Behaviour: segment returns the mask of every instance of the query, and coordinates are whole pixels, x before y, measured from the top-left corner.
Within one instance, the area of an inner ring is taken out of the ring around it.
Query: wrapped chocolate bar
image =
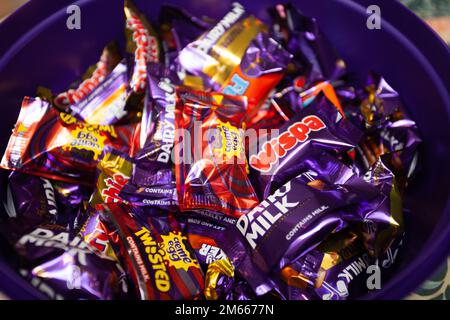
[[[174,149],[178,197],[181,210],[186,211],[205,209],[221,212],[234,217],[238,217],[255,206],[258,202],[255,192],[247,176],[247,163],[243,139],[243,121],[245,114],[246,101],[245,97],[231,96],[218,93],[207,93],[179,88],[177,92],[177,104],[175,114],[176,131],[181,133],[175,140],[175,145]]]
[[[120,126],[104,125],[91,125],[80,121],[68,114],[59,112],[51,107],[49,103],[38,98],[25,97],[22,106],[19,116],[1,163],[2,168],[16,170],[49,178],[91,186],[94,184],[95,168],[104,147],[109,146],[123,152],[128,152],[130,148],[129,143],[132,139],[136,125],[130,124]]]
[[[279,187],[298,174],[297,165],[302,163],[300,159],[305,159],[314,149],[327,150],[333,153],[338,152],[344,152],[356,146],[361,138],[362,132],[345,119],[340,113],[323,94],[319,94],[311,106],[302,110],[280,128],[279,134],[262,143],[264,140],[258,139],[260,149],[256,152],[255,144],[250,146],[250,155],[249,159],[250,167],[256,171],[254,181],[262,198],[266,198]]]
[[[362,239],[368,253],[372,256],[376,257],[385,252],[391,243],[398,235],[403,233],[404,228],[403,215],[403,207],[402,194],[399,188],[397,179],[391,170],[388,169],[380,157],[369,169],[364,176],[364,180],[379,190],[380,194],[373,203],[367,203],[368,213],[365,217],[364,223],[360,224],[357,230]]]
[[[349,229],[345,229],[338,233],[331,235],[315,249],[282,270],[279,279],[275,280],[276,285],[282,293],[284,299],[295,300],[309,300],[313,299],[332,300],[344,300],[356,298],[366,293],[368,276],[374,272],[374,267],[380,274],[380,278],[386,278],[391,271],[390,269],[396,259],[403,240],[404,235],[400,234],[394,238],[392,243],[386,251],[379,256],[374,257],[367,253],[360,237]],[[373,268],[370,273],[366,272],[369,267]]]
[[[289,52],[293,54],[293,59],[295,62],[294,74],[303,78],[303,83],[302,87],[309,87],[315,82],[319,80],[334,80],[340,77],[345,71],[345,63],[341,60],[332,46],[320,30],[316,20],[304,15],[291,3],[279,4],[274,7],[269,8],[268,11],[272,19],[272,29],[275,39],[284,45]],[[291,81],[292,77],[288,75],[286,81]]]
[[[109,125],[114,124],[123,118],[127,113],[125,110],[125,103],[127,95],[128,78],[127,77],[127,67],[124,61],[122,61],[114,68],[110,74],[106,76],[104,80],[88,95],[84,98],[70,107],[70,113],[79,119],[90,124],[105,125]]]
[[[345,118],[345,114],[341,102],[332,84],[328,81],[321,81],[316,83],[310,87],[303,90],[298,90],[296,87],[295,81],[293,86],[289,86],[284,88],[280,91],[273,94],[272,98],[272,102],[290,118],[304,108],[308,106],[322,93],[341,114]]]
[[[142,93],[145,89],[147,85],[147,64],[151,62],[159,62],[160,58],[160,45],[156,33],[146,18],[136,7],[131,0],[125,0],[124,7],[126,22],[126,33],[127,43],[126,48],[127,52],[134,56],[133,68],[130,86],[133,93]]]
[[[21,275],[32,283],[38,283],[40,289],[45,288],[44,292],[51,298],[62,299],[118,299],[127,297],[128,287],[126,282],[125,273],[121,266],[113,259],[105,255],[101,256],[92,250],[86,242],[80,237],[70,233],[63,228],[55,225],[41,225],[28,233],[24,233],[15,245],[15,249],[20,258],[19,265]]]
[[[77,235],[80,225],[84,222],[86,213],[85,208],[91,190],[82,187],[13,171],[8,178],[8,190],[5,202],[7,217],[2,216],[0,226],[1,236],[9,241],[14,247],[17,256],[16,263],[21,275],[40,289],[52,299],[105,299],[122,298],[126,296],[127,286],[124,278],[125,274],[119,265],[107,256],[96,253],[90,249],[87,242]]]
[[[187,212],[183,212],[176,215],[177,220],[182,228],[184,233],[186,233],[190,244],[194,250],[198,260],[203,269],[206,271],[210,263],[221,260],[226,258],[226,255],[222,249],[218,246],[217,241],[228,227],[234,227],[237,220],[232,217],[226,216],[221,213],[208,210],[197,210],[199,211]]]
[[[363,123],[362,125],[366,127],[366,133],[364,138],[356,149],[356,157],[357,165],[366,170],[376,163],[380,157],[396,177],[400,190],[404,190],[408,182],[413,175],[417,165],[417,157],[418,147],[421,141],[417,126],[414,121],[410,120],[405,113],[404,107],[398,94],[383,78],[372,73],[368,78],[367,84],[363,91],[359,93],[360,103],[356,112],[353,107],[349,107],[349,113],[352,121],[356,123]]]
[[[140,208],[127,205],[123,203],[107,204],[98,206],[101,217],[110,231],[109,239],[115,251],[129,271],[141,299],[159,299],[163,300],[180,299],[193,299],[200,295],[204,287],[204,280],[202,271],[186,238],[180,231],[179,227],[172,214],[145,211]]]
[[[172,71],[159,64],[148,65],[150,70],[149,81],[149,90],[141,121],[140,134],[140,141],[142,148],[135,153],[133,171],[131,181],[122,189],[122,196],[134,205],[154,206],[168,210],[178,210],[178,198],[176,190],[176,181],[173,169],[173,162],[172,151],[175,139],[175,106],[176,102],[175,85],[179,83],[177,75]]]
[[[258,295],[264,294],[273,287],[267,281],[269,274],[278,274],[283,268],[306,254],[329,236],[350,225],[355,226],[365,223],[377,224],[380,220],[384,222],[390,220],[391,216],[389,212],[378,211],[379,190],[356,175],[351,168],[344,165],[329,155],[324,150],[302,160],[297,168],[298,176],[285,184],[269,196],[253,210],[239,218],[236,224],[238,232],[229,229],[230,234],[223,238],[220,244],[235,265],[239,272],[252,286]],[[241,234],[241,243],[235,241],[237,232]],[[273,250],[272,243],[277,243],[277,250]]]
[[[77,83],[72,84],[70,89],[53,97],[49,91],[41,87],[38,88],[38,94],[48,99],[48,101],[52,102],[55,107],[62,111],[70,113],[71,106],[78,103],[92,93],[92,91],[98,87],[113,70],[120,61],[120,56],[118,52],[117,45],[113,42],[106,46],[103,51],[99,62],[95,65],[89,68],[85,74],[81,83]]]
[[[283,77],[283,73],[291,57],[289,53],[282,48],[280,44],[270,37],[264,24],[253,16],[247,14],[241,4],[234,2],[230,11],[213,27],[193,42],[187,45],[179,54],[179,61],[182,67],[194,75],[202,77],[205,88],[210,88],[214,91],[218,91],[232,95],[245,95],[248,99],[247,118],[251,118],[259,109],[271,91]]]
[[[164,63],[167,68],[172,67],[180,51],[187,45],[194,40],[211,27],[211,23],[201,18],[195,16],[183,9],[172,5],[164,4],[160,7],[159,18],[159,23],[161,40],[164,53]]]
[[[47,224],[58,225],[65,228],[72,233],[79,229],[79,225],[84,219],[86,205],[92,189],[77,185],[51,180],[14,171],[9,174],[6,195],[4,201],[4,207],[7,214],[0,217],[0,228],[2,236],[10,242],[13,243],[23,234],[32,230],[37,226],[41,224]]]
[[[120,195],[121,192],[125,185],[129,182],[132,169],[132,159],[126,154],[114,149],[106,147],[103,152],[96,169],[97,172],[95,190],[89,202],[90,206],[95,209],[95,206],[102,203],[108,203],[127,202]]]
[[[345,229],[340,232],[329,237],[316,248],[290,265],[283,268],[280,274],[280,280],[276,281],[283,294],[283,298],[291,300],[319,299],[326,300],[340,300],[347,299],[351,296],[357,296],[365,293],[366,282],[365,271],[369,266],[376,263],[376,260],[367,253],[358,236],[349,229]]]

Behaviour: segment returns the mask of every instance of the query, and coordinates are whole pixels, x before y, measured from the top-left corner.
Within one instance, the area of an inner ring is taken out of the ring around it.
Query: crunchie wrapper
[[[126,51],[133,56],[130,70],[132,73],[130,77],[130,87],[132,92],[140,94],[144,92],[147,85],[147,64],[161,61],[160,60],[160,45],[155,31],[143,13],[140,12],[131,0],[125,0],[124,5],[125,18],[126,30],[125,28],[126,40]]]

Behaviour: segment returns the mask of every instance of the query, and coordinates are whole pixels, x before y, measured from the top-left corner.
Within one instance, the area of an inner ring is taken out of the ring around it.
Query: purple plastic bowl
[[[415,182],[411,187],[407,202],[411,211],[407,213],[407,237],[393,276],[385,283],[381,290],[374,291],[362,298],[369,299],[399,299],[410,293],[435,270],[450,252],[450,89],[450,50],[428,26],[397,1],[389,0],[298,0],[293,2],[307,15],[316,17],[324,31],[358,78],[363,79],[370,69],[384,75],[388,82],[399,91],[411,115],[418,124],[424,141],[421,156],[421,170]],[[57,92],[64,89],[71,81],[80,77],[86,68],[96,60],[104,45],[114,38],[123,43],[123,19],[122,0],[32,0],[0,24],[0,101],[1,115],[0,138],[0,150],[4,150],[17,117],[23,95],[34,95],[37,85],[47,86]],[[8,264],[9,250],[0,244],[0,290],[12,298],[21,299],[44,298],[41,293],[23,280]],[[167,3],[180,4],[193,12],[219,18],[229,7],[230,1],[194,0],[172,0]],[[382,30],[368,30],[366,26],[366,8],[374,3],[380,6],[382,17]],[[81,6],[81,30],[67,30],[66,25],[66,9],[71,3]],[[250,11],[262,18],[267,18],[265,9],[276,1],[260,0],[256,1],[241,1]],[[157,4],[165,1],[135,0],[138,6],[150,17],[155,17],[159,9]],[[0,169],[0,195],[4,196],[6,172]]]

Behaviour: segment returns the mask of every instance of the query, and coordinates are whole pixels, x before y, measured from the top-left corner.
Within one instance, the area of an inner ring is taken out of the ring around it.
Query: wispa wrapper
[[[149,90],[142,117],[140,131],[140,138],[141,148],[135,155],[131,180],[122,190],[123,197],[132,204],[140,206],[153,206],[168,210],[178,210],[178,196],[176,190],[176,182],[172,154],[175,138],[175,111],[176,99],[175,86],[180,83],[176,73],[160,64],[149,65],[150,72],[149,77]]]
[[[115,232],[109,234],[111,243],[116,253],[120,257],[129,272],[141,299],[157,299],[161,300],[182,299],[193,299],[200,295],[204,287],[204,279],[202,271],[186,238],[180,231],[179,227],[172,214],[143,211],[143,209],[117,203],[98,206],[99,211],[108,229]]]
[[[250,283],[258,295],[264,294],[273,288],[268,279],[269,274],[277,276],[282,269],[306,254],[329,236],[348,226],[357,227],[364,223],[374,226],[375,233],[381,240],[383,227],[389,230],[384,235],[391,239],[396,234],[391,228],[397,227],[401,223],[393,220],[395,216],[390,213],[389,208],[383,207],[383,201],[387,198],[382,196],[378,188],[365,181],[354,173],[354,171],[323,151],[309,158],[303,159],[298,170],[298,176],[279,188],[249,213],[241,217],[236,224],[237,230],[230,229],[220,244],[235,265],[242,277]],[[236,241],[238,232],[242,240]],[[272,243],[278,243],[275,251]]]
[[[136,125],[128,124],[119,126],[105,125],[91,125],[80,121],[68,114],[59,112],[51,107],[49,103],[38,98],[25,97],[23,101],[19,116],[1,163],[2,168],[16,170],[49,178],[91,186],[93,185],[95,176],[95,168],[105,146],[109,146],[123,152],[129,152]]]
[[[249,165],[253,169],[252,180],[261,198],[265,199],[279,187],[293,178],[298,174],[298,165],[302,164],[304,159],[315,150],[326,150],[332,153],[348,151],[356,146],[361,138],[362,132],[348,121],[343,118],[341,114],[324,95],[320,94],[311,106],[302,110],[280,128],[276,136],[261,137],[250,146]]]
[[[63,228],[53,225],[40,225],[30,232],[22,235],[14,247],[20,258],[18,267],[20,274],[28,280],[50,298],[57,299],[118,299],[127,297],[128,288],[125,277],[125,273],[121,266],[113,259],[107,256],[101,256],[89,247],[88,243],[79,236],[71,234]]]
[[[61,226],[71,233],[75,232],[79,229],[85,218],[85,212],[87,201],[92,191],[91,189],[77,185],[51,180],[14,171],[9,174],[4,202],[4,206],[6,213],[0,217],[1,222],[0,226],[1,236],[13,244],[23,234],[32,230],[37,226],[41,224],[49,224]]]
[[[245,114],[246,101],[245,97],[233,96],[217,93],[208,93],[183,89],[178,89],[177,94],[177,104],[175,114],[176,131],[181,133],[176,139],[174,150],[178,197],[181,210],[186,211],[204,209],[218,211],[231,216],[238,217],[255,206],[258,202],[255,192],[247,176],[247,163],[243,138],[243,122]]]
[[[202,77],[204,87],[227,94],[236,95],[244,95],[248,97],[247,118],[252,117],[264,102],[270,92],[283,77],[283,73],[291,57],[289,53],[282,48],[280,44],[273,40],[267,32],[267,28],[261,21],[246,13],[244,8],[241,4],[234,2],[230,11],[213,27],[193,42],[187,45],[179,54],[179,61],[182,67],[193,75]]]

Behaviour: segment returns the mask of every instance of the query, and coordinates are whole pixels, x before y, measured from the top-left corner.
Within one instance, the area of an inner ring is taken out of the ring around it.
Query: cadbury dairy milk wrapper
[[[121,195],[132,204],[140,206],[153,206],[168,210],[178,210],[178,196],[176,190],[176,183],[172,153],[175,140],[175,112],[176,98],[175,87],[179,82],[176,73],[158,64],[150,65],[149,90],[141,121],[140,134],[141,149],[135,154],[133,169],[130,182],[124,186]]]
[[[91,189],[81,186],[52,180],[15,171],[12,171],[9,175],[7,183],[6,193],[3,199],[3,204],[5,209],[6,215],[2,215],[0,226],[2,236],[10,242],[15,243],[21,235],[32,230],[37,226],[41,224],[48,224],[57,225],[73,233],[79,229],[85,218],[86,207],[87,201],[92,191]]]
[[[180,133],[175,140],[174,150],[178,197],[181,210],[185,211],[200,210],[204,209],[221,212],[229,216],[238,217],[257,205],[257,197],[247,175],[248,166],[245,154],[243,135],[246,98],[239,96],[232,96],[219,93],[209,93],[179,88],[177,92],[177,104],[175,114],[175,129]]]
[[[381,77],[375,74],[370,74],[365,87],[357,92],[357,101],[349,105],[346,111],[351,121],[365,130],[365,136],[356,148],[355,169],[366,171],[377,162],[381,156],[383,162],[394,174],[401,192],[405,189],[408,183],[413,177],[418,164],[418,148],[421,142],[419,131],[415,122],[408,118],[403,104],[397,92]]]
[[[271,287],[266,285],[266,278],[271,273],[276,273],[314,248],[330,234],[336,232],[349,225],[356,225],[371,218],[372,207],[365,204],[378,199],[379,191],[354,173],[352,169],[342,164],[324,151],[323,151],[301,162],[299,169],[300,174],[295,178],[280,187],[250,212],[240,217],[236,224],[237,230],[230,230],[229,234],[222,239],[220,244],[232,261],[244,279],[250,283],[258,295],[266,293]],[[236,241],[236,234],[240,234],[242,241]],[[272,247],[273,242],[278,244],[276,250]]]
[[[230,11],[213,27],[183,49],[179,55],[179,62],[183,68],[194,75],[202,77],[204,86],[213,90],[232,95],[244,95],[248,97],[247,118],[251,118],[258,110],[271,91],[281,79],[291,55],[281,47],[282,46],[270,37],[264,24],[253,16],[247,14],[241,4],[234,2]]]
[[[95,178],[95,168],[106,145],[123,152],[129,152],[132,139],[136,128],[136,124],[117,125],[92,125],[78,120],[74,117],[66,113],[60,112],[51,107],[49,103],[38,98],[24,97],[20,113],[1,163],[2,168],[33,174],[52,179],[92,186]]]
[[[192,299],[198,297],[204,288],[204,278],[203,273],[185,235],[182,234],[176,221],[172,214],[146,210],[121,203],[97,205],[102,220],[109,231],[109,240],[117,255],[127,268],[141,299],[160,300],[183,299]]]
[[[333,300],[342,300],[347,299],[352,296],[363,295],[367,290],[365,283],[365,270],[371,265],[375,263],[375,259],[369,256],[357,235],[347,228],[340,232],[332,235],[323,242],[316,248],[290,265],[285,267],[281,272],[280,278],[277,282],[286,299],[293,300],[308,300],[312,299]]]
[[[345,119],[324,95],[320,94],[311,106],[302,110],[280,128],[278,134],[264,139],[258,138],[257,144],[251,144],[249,148],[249,163],[252,171],[252,181],[260,196],[266,198],[279,187],[299,174],[297,166],[303,163],[302,159],[315,150],[326,150],[332,153],[347,151],[355,147],[361,138],[362,132]]]
[[[203,17],[196,17],[189,12],[182,8],[167,4],[163,4],[160,8],[159,17],[158,21],[162,48],[164,53],[164,65],[169,68],[170,68],[177,64],[176,60],[180,51],[187,45],[198,37],[212,27],[211,22]],[[187,78],[192,76],[186,74]]]
[[[30,232],[24,234],[19,238],[14,247],[19,257],[19,273],[50,298],[55,299],[118,299],[128,297],[128,287],[126,282],[125,273],[121,266],[113,259],[105,255],[100,255],[92,250],[88,244],[79,236],[70,233],[64,228],[54,225],[40,225]]]
[[[294,300],[309,300],[313,299],[332,300],[344,300],[359,297],[368,292],[368,284],[381,286],[384,281],[391,275],[392,266],[398,255],[403,242],[403,234],[396,235],[388,249],[377,257],[371,256],[365,249],[360,237],[350,229],[345,229],[338,233],[331,235],[315,249],[283,269],[280,276],[275,282],[277,287],[285,299]],[[374,272],[378,272],[379,277],[373,277]]]

